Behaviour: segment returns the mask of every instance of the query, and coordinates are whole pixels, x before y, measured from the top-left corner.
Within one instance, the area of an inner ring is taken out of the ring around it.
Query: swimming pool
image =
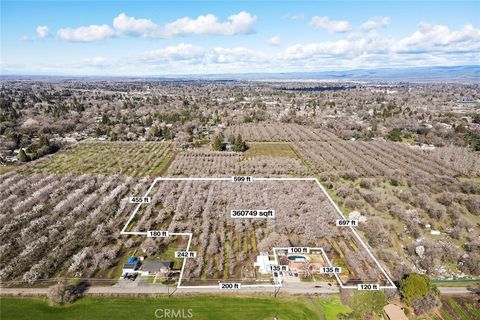
[[[292,255],[287,257],[289,258],[287,259],[294,261],[304,261],[308,259],[304,256],[300,255]]]

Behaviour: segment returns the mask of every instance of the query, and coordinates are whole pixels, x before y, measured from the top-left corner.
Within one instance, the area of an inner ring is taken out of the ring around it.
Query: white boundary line
[[[180,288],[181,283],[187,259],[188,258],[183,258],[182,268],[180,274],[179,279],[177,284],[177,288]],[[172,235],[188,235],[189,237],[189,239],[187,245],[186,251],[189,251],[190,246],[193,235],[192,233],[169,233]]]
[[[317,178],[313,177],[253,177],[253,181],[315,181],[342,219],[346,219],[346,218],[320,182]],[[147,197],[155,185],[157,181],[232,181],[231,177],[158,177],[153,182],[143,197]],[[389,286],[380,286],[380,289],[397,289],[397,288],[392,280],[385,270],[374,256],[366,244],[357,232],[351,225],[349,227],[357,239],[362,245],[369,255],[374,261],[377,266],[382,272],[390,284]],[[142,203],[138,203],[133,212],[127,221],[120,234],[125,235],[141,235],[146,236],[148,232],[129,232],[125,231],[130,223],[133,219],[138,211]],[[181,286],[181,282],[187,258],[183,258],[183,261],[177,288],[218,288],[218,286]],[[189,251],[190,246],[193,235],[192,233],[170,233],[170,235],[178,235],[189,236],[189,238],[186,251]],[[281,284],[261,285],[242,285],[242,287],[281,287]],[[341,288],[356,289],[358,286],[344,286],[339,278],[338,274],[334,274]],[[323,248],[310,248],[314,250],[321,250],[322,254],[326,260],[330,267],[333,267]],[[273,248],[274,255],[277,266],[278,262],[275,250],[286,249],[288,248]],[[249,182],[234,182],[237,183],[251,183]]]
[[[397,289],[397,288],[394,283],[390,277],[378,261],[374,256],[363,240],[357,232],[352,226],[349,226],[349,227],[356,237],[358,241],[359,241],[370,256],[384,275],[390,284],[390,286],[384,286],[380,288],[388,288],[393,289],[393,288]],[[345,219],[345,217],[337,205],[330,196],[326,190],[316,178],[314,178],[314,179],[325,195],[326,195],[330,202],[334,207],[339,215],[344,219]]]

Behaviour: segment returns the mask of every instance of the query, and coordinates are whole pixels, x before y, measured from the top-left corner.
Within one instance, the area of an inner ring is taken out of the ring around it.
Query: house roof
[[[174,263],[170,261],[145,261],[143,264],[143,269],[144,271],[155,272],[162,270],[160,269],[171,268],[172,264]]]
[[[392,320],[408,320],[408,319],[403,310],[398,306],[394,304],[389,304],[384,307],[384,311],[389,319]]]

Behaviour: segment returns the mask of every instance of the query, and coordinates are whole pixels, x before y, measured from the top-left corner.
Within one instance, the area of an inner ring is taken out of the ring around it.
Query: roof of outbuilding
[[[390,320],[408,320],[408,319],[403,310],[398,306],[394,304],[389,304],[384,307],[384,311],[387,315]]]
[[[139,263],[126,263],[123,265],[123,269],[133,269],[137,268],[138,264]]]

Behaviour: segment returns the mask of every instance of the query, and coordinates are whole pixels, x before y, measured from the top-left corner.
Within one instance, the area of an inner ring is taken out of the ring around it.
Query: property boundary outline
[[[346,218],[337,205],[317,178],[313,177],[257,177],[253,176],[252,181],[243,183],[248,183],[256,181],[314,181],[320,188],[331,204],[342,219],[346,219]],[[147,197],[158,181],[232,181],[232,177],[157,177],[145,193],[144,197]],[[386,286],[379,286],[379,289],[397,289],[397,287],[391,278],[373,254],[356,230],[352,226],[348,226],[366,251],[386,278],[390,285]],[[143,203],[138,203],[120,233],[122,235],[140,235],[147,236],[147,232],[136,232],[126,231],[128,226],[135,216]],[[214,285],[206,286],[181,286],[181,283],[187,258],[183,258],[183,261],[177,288],[217,288],[219,287]],[[168,233],[171,235],[184,236],[188,236],[189,238],[186,251],[189,251],[190,246],[193,235],[192,233]],[[260,284],[258,285],[242,285],[242,287],[273,287],[278,288],[282,286],[282,284]],[[339,277],[335,272],[334,276],[342,289],[357,289],[357,286],[344,286]],[[310,248],[312,249],[321,251],[329,266],[333,267],[323,248]],[[276,261],[276,250],[286,249],[284,248],[273,248],[275,259]]]

